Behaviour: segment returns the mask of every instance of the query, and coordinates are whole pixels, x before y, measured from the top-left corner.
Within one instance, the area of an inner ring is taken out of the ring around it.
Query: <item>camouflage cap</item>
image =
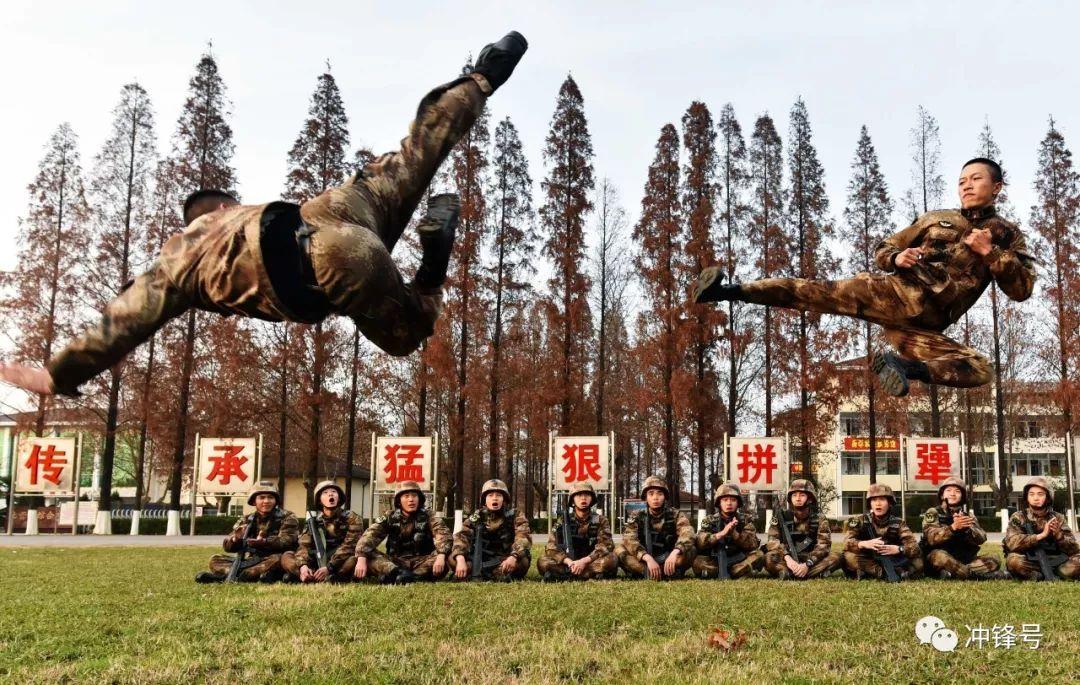
[[[274,483],[267,481],[262,481],[253,485],[249,493],[248,504],[254,506],[256,496],[263,494],[269,494],[275,497],[276,503],[280,503],[280,495],[277,487]]]
[[[1032,487],[1041,487],[1047,494],[1047,499],[1052,500],[1054,496],[1054,489],[1044,477],[1032,477],[1029,481],[1023,488],[1022,495],[1022,502],[1026,507],[1028,491]]]
[[[426,496],[418,482],[407,480],[398,483],[394,493],[393,502],[394,508],[400,508],[400,499],[402,495],[408,492],[416,492],[419,498],[419,508],[423,510],[426,500]]]
[[[869,505],[870,500],[876,497],[887,497],[894,506],[896,503],[896,499],[891,487],[881,483],[874,483],[868,487],[865,498],[867,505]]]
[[[816,504],[817,500],[816,489],[812,482],[806,479],[797,479],[791,482],[786,495],[786,501],[791,506],[791,497],[794,492],[805,492],[811,501]]]
[[[315,503],[319,506],[321,506],[320,498],[323,491],[330,488],[337,489],[339,496],[339,505],[344,502],[345,496],[345,492],[342,487],[332,480],[325,480],[316,485],[313,495]]]
[[[938,487],[938,497],[939,501],[943,499],[944,488],[951,486],[959,488],[961,492],[961,504],[966,504],[967,494],[966,484],[958,477],[954,476],[950,476]]]
[[[591,483],[584,482],[573,485],[570,490],[568,497],[572,500],[575,495],[583,493],[588,493],[593,497],[590,505],[596,502],[596,494],[595,489]]]
[[[728,496],[737,498],[739,507],[744,507],[744,500],[740,489],[737,483],[733,481],[729,481],[720,485],[714,492],[714,504],[719,505],[721,497]]]
[[[483,484],[480,495],[481,504],[483,504],[486,495],[490,492],[501,492],[506,498],[510,498],[510,493],[506,483],[499,479],[490,479]]]
[[[647,491],[651,489],[658,489],[664,492],[666,498],[671,496],[665,480],[657,476],[648,476],[645,481],[640,492],[641,499],[645,499]]]

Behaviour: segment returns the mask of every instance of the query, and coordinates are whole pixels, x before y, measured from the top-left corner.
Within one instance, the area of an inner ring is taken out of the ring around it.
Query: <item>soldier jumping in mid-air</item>
[[[702,272],[694,289],[695,302],[737,301],[859,318],[883,326],[886,339],[899,351],[875,354],[872,364],[884,390],[895,397],[907,394],[910,380],[960,387],[975,387],[988,383],[991,377],[989,361],[973,349],[944,336],[941,332],[961,318],[993,280],[1009,298],[1021,302],[1031,295],[1035,278],[1033,261],[1020,228],[995,214],[994,201],[1003,186],[1002,170],[996,162],[980,157],[965,163],[959,178],[960,210],[933,211],[923,215],[913,224],[877,245],[875,263],[888,275],[861,273],[852,278],[833,282],[791,278],[768,278],[740,284],[723,284],[721,268],[711,266]]]
[[[400,150],[377,157],[342,186],[330,190],[300,206],[282,202],[244,207],[222,190],[202,190],[189,197],[184,206],[185,231],[169,239],[149,271],[136,278],[106,307],[99,322],[48,361],[45,368],[0,364],[0,379],[39,394],[78,395],[78,386],[117,363],[169,321],[192,308],[278,321],[317,323],[333,313],[351,317],[365,336],[385,351],[400,356],[413,352],[432,332],[441,307],[442,293],[457,221],[457,198],[449,195],[434,197],[419,227],[422,254],[420,267],[411,283],[405,283],[390,254],[441,163],[478,117],[487,98],[508,79],[528,47],[523,35],[513,32],[481,50],[472,72],[433,90],[423,98]]]

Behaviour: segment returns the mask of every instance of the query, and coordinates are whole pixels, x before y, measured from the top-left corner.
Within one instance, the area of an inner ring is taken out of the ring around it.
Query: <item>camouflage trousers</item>
[[[1035,574],[1040,573],[1039,563],[1028,559],[1025,554],[1017,553],[1010,553],[1006,556],[1005,565],[1010,575],[1017,579],[1028,580],[1035,578]],[[1062,578],[1072,580],[1080,579],[1080,554],[1068,557],[1066,561],[1056,568],[1056,572]]]
[[[636,578],[648,578],[648,568],[644,560],[638,559],[627,552],[621,544],[615,548],[614,553],[618,560],[619,566],[627,577]],[[692,549],[686,554],[681,554],[676,565],[676,571],[670,578],[682,578],[693,566],[696,555],[696,549]],[[661,563],[661,573],[663,573],[663,563]]]
[[[991,556],[978,556],[970,563],[963,563],[947,551],[942,549],[933,549],[926,554],[925,570],[928,576],[937,577],[943,571],[950,573],[953,577],[961,579],[977,578],[995,573],[1000,567],[1000,562]]]
[[[886,578],[886,573],[884,568],[872,555],[848,552],[844,552],[842,556],[842,566],[845,572],[856,577],[870,577],[880,579]],[[908,558],[898,554],[893,557],[898,573],[907,573],[908,578],[913,579],[921,576],[924,567],[924,563],[921,557]]]
[[[433,567],[438,555],[434,552],[424,555],[396,556],[388,556],[378,551],[373,551],[370,555],[368,561],[369,574],[381,581],[392,571],[396,568],[407,569],[413,573],[422,581],[436,581],[445,576],[450,567],[449,562],[444,566],[443,571],[439,574],[434,574]]]
[[[500,566],[495,566],[491,571],[491,580],[515,580],[525,578],[531,565],[531,555],[527,553],[516,559],[516,563],[512,570],[508,573],[503,572]],[[451,572],[456,572],[457,566],[456,557],[451,556],[448,560]],[[465,560],[466,569],[469,574],[465,580],[471,579],[472,565],[470,558],[466,557]],[[503,561],[507,557],[498,557],[490,561]]]
[[[282,554],[274,554],[263,557],[252,565],[242,569],[238,575],[238,580],[246,582],[257,582],[263,574],[275,570],[281,569]],[[209,570],[216,575],[223,577],[227,576],[236,557],[231,555],[218,554],[211,557],[209,564]]]
[[[442,304],[442,289],[422,290],[406,282],[390,255],[438,169],[458,140],[471,128],[483,107],[490,88],[485,79],[466,76],[432,90],[423,100],[399,150],[377,157],[347,182],[304,203],[298,211],[310,231],[309,250],[313,276],[330,312],[348,316],[368,339],[390,354],[401,356],[413,352],[432,332]],[[273,205],[241,206],[218,210],[195,221],[189,229],[168,239],[150,270],[136,277],[107,305],[98,321],[47,362],[57,394],[75,395],[79,385],[114,365],[169,321],[193,308],[276,321],[318,322],[327,316],[327,311],[292,311],[275,291],[261,250],[264,213],[285,211]],[[278,274],[301,289],[302,267],[297,263],[294,273]],[[297,217],[286,216],[292,223],[279,228],[291,233],[300,228]]]
[[[728,573],[733,580],[751,575],[762,568],[764,555],[759,548],[747,553],[745,559],[737,562],[728,564]],[[719,567],[715,556],[699,553],[692,563],[693,572],[700,578],[711,579],[719,578]]]
[[[793,575],[784,560],[785,554],[779,551],[773,551],[765,554],[764,567],[769,576],[780,579],[806,580],[825,577],[840,568],[842,561],[840,553],[833,552],[812,566],[805,577],[800,579]],[[805,562],[805,559],[800,559],[800,562]]]
[[[545,553],[537,559],[537,571],[541,574],[550,573],[565,579],[576,579],[615,578],[618,568],[618,561],[614,554],[606,554],[588,564],[581,575],[573,575],[567,565],[553,556]]]
[[[328,575],[328,580],[334,582],[348,582],[352,580],[356,562],[356,557],[351,555],[345,561],[337,571]],[[295,552],[285,552],[282,556],[281,563],[282,569],[287,573],[297,579],[300,579],[301,567],[305,564],[301,564],[297,558]],[[313,571],[317,570],[309,562],[309,567]],[[330,552],[328,549],[328,556]]]
[[[882,327],[885,338],[904,357],[926,363],[932,383],[961,388],[983,386],[991,380],[991,368],[988,360],[975,350],[940,333],[951,323],[944,314],[926,302],[926,294],[897,277],[861,273],[852,278],[834,281],[782,278],[762,279],[741,284],[740,301],[812,312],[847,316],[868,321]]]

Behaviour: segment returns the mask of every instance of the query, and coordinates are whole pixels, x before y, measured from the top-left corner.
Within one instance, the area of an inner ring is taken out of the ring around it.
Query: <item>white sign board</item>
[[[416,481],[425,492],[434,492],[433,455],[433,439],[429,437],[384,437],[376,438],[372,456],[372,472],[374,479],[374,493],[394,493],[398,483],[405,481]]]
[[[606,492],[610,490],[610,444],[608,436],[554,436],[552,445],[554,485],[555,491],[568,491],[580,484],[589,482],[597,492]]]
[[[732,437],[728,440],[727,469],[727,480],[736,482],[741,489],[760,491],[781,491],[786,489],[790,470],[787,437]]]
[[[33,494],[45,496],[72,497],[76,495],[77,442],[75,438],[41,437],[22,437],[19,441],[16,465],[16,483],[15,492],[22,494]]]
[[[198,449],[198,493],[218,496],[247,494],[259,476],[257,438],[200,438]]]
[[[936,492],[942,483],[951,476],[959,475],[961,468],[961,448],[959,438],[907,437],[906,442],[906,472],[905,489],[912,492],[923,491],[931,491]]]

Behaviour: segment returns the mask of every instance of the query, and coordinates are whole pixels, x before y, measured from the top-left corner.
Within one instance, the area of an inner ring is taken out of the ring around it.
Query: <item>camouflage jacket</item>
[[[797,555],[786,549],[777,520],[775,516],[769,528],[765,551],[783,554],[789,554],[799,563],[809,562],[811,566],[824,560],[831,552],[831,529],[828,517],[824,514],[819,513],[816,528],[816,535],[813,530],[814,526],[809,513],[809,507],[803,507],[806,514],[803,518],[799,518],[797,510],[790,525],[793,542],[800,547],[804,546],[803,540],[813,534],[815,538],[812,547],[807,551]],[[776,511],[777,516],[782,512]]]
[[[751,518],[741,511],[737,511],[735,515],[740,520],[735,528],[724,538],[720,541],[730,553],[735,551],[750,552],[759,546],[756,530]],[[716,545],[713,536],[725,527],[730,519],[719,512],[703,519],[699,527],[695,540],[697,551],[704,553],[711,553]]]
[[[575,558],[591,557],[594,562],[612,553],[613,547],[609,523],[603,513],[591,512],[584,520],[576,515],[577,511],[575,507],[574,521],[577,525],[571,531],[572,541],[578,553]],[[564,517],[560,516],[554,520],[545,549],[545,555],[559,564],[568,556],[563,547],[562,529],[565,524]]]
[[[462,529],[454,536],[451,556],[463,555],[467,560],[471,558],[474,535],[481,525],[484,530],[483,537],[489,557],[504,557],[512,555],[519,560],[528,555],[531,545],[531,532],[528,520],[525,515],[512,509],[504,511],[490,511],[481,508],[463,521]]]
[[[326,541],[326,550],[329,555],[327,565],[331,571],[336,571],[353,553],[362,528],[362,520],[356,513],[339,507],[335,514],[328,518],[321,511],[317,521],[322,525]],[[299,566],[308,565],[314,568],[316,564],[314,542],[309,531],[307,520],[305,519],[299,539],[299,548],[295,555]]]
[[[1009,553],[1023,553],[1033,550],[1039,543],[1036,537],[1044,528],[1048,521],[1047,513],[1049,508],[1045,507],[1041,510],[1035,510],[1028,507],[1021,511],[1015,512],[1011,517],[1003,541],[1003,548]],[[1048,537],[1043,541],[1044,545],[1056,546],[1058,552],[1070,556],[1080,553],[1080,548],[1062,513],[1053,511],[1053,517],[1061,521],[1062,527],[1059,535]],[[1025,522],[1030,522],[1034,533],[1029,534],[1023,530]]]
[[[646,551],[644,543],[645,537],[641,529],[642,522],[647,518],[655,541],[659,541],[665,537],[670,544],[667,549],[678,548],[683,556],[688,555],[694,547],[694,529],[688,518],[684,514],[666,506],[660,515],[654,515],[647,510],[627,519],[623,534],[622,546],[628,555],[640,560],[645,556]]]
[[[1008,297],[1016,301],[1026,300],[1032,294],[1035,278],[1034,259],[1027,247],[1024,235],[1018,227],[997,215],[993,207],[976,210],[946,210],[929,212],[920,217],[910,226],[879,243],[875,252],[875,264],[884,271],[894,273],[917,301],[912,303],[917,309],[928,304],[931,311],[939,311],[941,331],[956,321],[976,302],[990,282],[994,281]],[[975,228],[991,230],[992,250],[987,256],[980,256],[963,243],[963,239]],[[897,268],[894,260],[904,249],[921,246],[929,251],[921,260],[910,268]]]
[[[250,548],[249,552],[258,556],[277,554],[296,549],[298,538],[298,520],[292,512],[276,507],[267,516],[261,517],[256,513],[241,517],[234,526],[231,532],[223,541],[223,548],[225,552],[235,553],[241,550],[245,533],[252,520],[257,520],[257,533],[255,538],[269,541],[266,545],[259,548]]]
[[[910,559],[921,557],[921,550],[914,534],[903,520],[898,517],[894,516],[881,520],[869,513],[850,517],[844,525],[844,551],[868,556],[872,554],[871,550],[863,550],[858,547],[858,542],[872,539],[880,536],[886,544],[899,545],[901,554]],[[869,520],[875,534],[870,535],[866,525]]]
[[[949,552],[954,556],[965,551],[969,553],[977,552],[980,546],[986,542],[987,537],[985,532],[976,520],[970,528],[954,531],[951,527],[951,518],[954,513],[945,503],[940,506],[928,509],[923,515],[922,530],[922,542],[927,551],[935,549],[943,549]]]
[[[357,555],[369,558],[383,541],[387,540],[387,555],[394,557],[405,557],[432,554],[449,554],[452,540],[451,532],[443,519],[425,510],[418,512],[416,516],[410,516],[398,508],[376,518],[359,539],[356,549]],[[417,515],[424,519],[422,530],[417,529]]]

